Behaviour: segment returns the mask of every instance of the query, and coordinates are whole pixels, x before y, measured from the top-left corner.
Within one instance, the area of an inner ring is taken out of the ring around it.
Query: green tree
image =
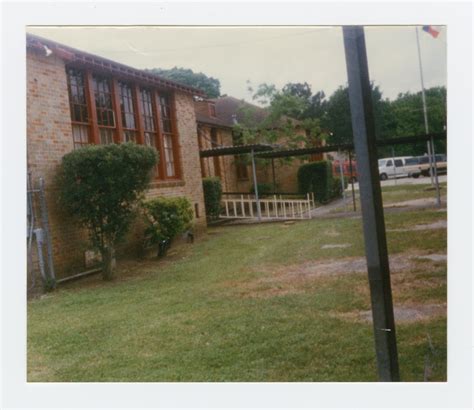
[[[398,94],[397,99],[391,102],[392,115],[394,119],[393,136],[400,136],[419,135],[425,133],[423,108],[421,92],[415,93],[408,93]],[[428,122],[430,132],[444,132],[446,124],[446,87],[434,87],[425,91],[426,99]],[[400,155],[420,155],[427,152],[426,143],[418,143],[405,146],[399,146],[396,148]],[[438,140],[435,143],[435,152],[446,152],[446,142]]]
[[[311,87],[306,83],[288,83],[280,91],[275,85],[266,83],[260,84],[255,91],[248,80],[248,90],[253,93],[253,100],[264,106],[265,115],[261,115],[263,109],[248,104],[243,105],[239,114],[242,119],[239,125],[234,128],[234,133],[241,143],[255,143],[259,142],[270,143],[275,143],[283,137],[287,148],[295,148],[303,142],[305,146],[313,146],[326,137],[321,128],[319,119],[307,115],[312,104]],[[303,128],[306,132],[304,136],[296,132],[297,127]],[[320,92],[317,97],[324,98],[324,94]]]
[[[351,117],[348,87],[340,86],[329,98],[324,107],[324,113],[321,120],[323,128],[327,128],[331,133],[328,139],[328,143],[335,144],[351,143],[353,139],[352,122]],[[390,104],[388,100],[383,100],[379,87],[372,84],[372,100],[374,111],[376,134],[377,138],[384,139],[390,134],[390,130],[385,126],[390,122],[386,121],[390,118]]]
[[[304,100],[310,100],[312,96],[311,86],[307,83],[306,82],[302,83],[288,83],[283,87],[282,92],[284,94],[288,94],[299,97]]]
[[[58,177],[58,184],[60,192],[60,202],[69,213],[75,216],[88,230],[92,245],[101,253],[102,259],[104,280],[109,280],[113,278],[115,263],[115,246],[123,237],[127,231],[133,216],[137,202],[148,184],[151,175],[151,171],[157,160],[156,151],[151,148],[131,143],[93,146],[89,146],[70,152],[63,157]]]
[[[168,79],[174,81],[190,86],[203,90],[209,98],[216,98],[220,96],[220,81],[201,72],[196,73],[192,71],[194,70],[178,67],[174,67],[171,69],[154,68],[146,71],[150,72]]]

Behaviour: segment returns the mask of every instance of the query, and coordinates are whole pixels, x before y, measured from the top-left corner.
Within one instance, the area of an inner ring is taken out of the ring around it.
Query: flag
[[[436,29],[432,26],[423,26],[422,29],[429,34],[434,38],[437,38],[438,34],[439,36],[440,31]]]

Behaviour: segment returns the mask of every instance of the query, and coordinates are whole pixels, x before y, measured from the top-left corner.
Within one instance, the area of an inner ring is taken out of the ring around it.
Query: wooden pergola
[[[272,145],[264,144],[246,144],[248,145],[226,146],[216,147],[214,148],[200,151],[200,158],[233,155],[251,154],[253,181],[257,210],[258,220],[261,221],[262,217],[261,210],[258,193],[257,180],[256,170],[255,163],[255,152],[270,152],[274,149]]]

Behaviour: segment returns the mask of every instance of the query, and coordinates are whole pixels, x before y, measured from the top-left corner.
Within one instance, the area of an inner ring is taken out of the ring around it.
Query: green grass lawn
[[[164,381],[377,381],[372,325],[357,315],[370,309],[367,275],[363,272],[334,272],[330,274],[305,274],[317,264],[364,258],[361,220],[356,218],[332,218],[298,222],[291,225],[280,223],[210,228],[209,235],[193,244],[181,245],[173,255],[162,260],[122,261],[117,281],[106,283],[95,277],[65,285],[53,293],[28,302],[28,381],[126,381],[141,382]],[[438,381],[446,380],[446,314],[437,314],[418,321],[397,323],[397,334],[401,377],[403,381],[423,381],[426,357],[430,368],[429,380]],[[392,279],[395,306],[441,305],[446,302],[446,263],[417,260],[408,268],[393,270]],[[390,254],[410,256],[446,252],[446,229],[415,232],[387,232]],[[387,228],[400,228],[437,221],[446,217],[445,213],[426,210],[385,215]],[[321,249],[324,244],[345,244],[346,248]],[[429,348],[428,336],[434,349]]]
[[[429,183],[416,185],[403,184],[403,180],[399,180],[397,185],[391,186],[382,186],[382,198],[384,207],[391,207],[403,202],[421,199],[436,199],[436,191]],[[350,186],[346,193],[346,198],[348,198],[348,203],[344,206],[339,206],[332,209],[329,213],[337,213],[346,212],[352,210],[352,192]],[[447,183],[440,183],[440,196],[445,197],[447,193]],[[355,191],[356,205],[360,211],[360,194],[358,190]]]
[[[400,185],[392,186],[384,186],[382,189],[383,201],[385,205],[390,204],[424,198],[436,198],[436,193],[435,188],[431,187],[430,183],[417,185],[411,185],[403,184],[403,181],[398,181]],[[447,183],[439,183],[440,191],[440,196],[446,196]]]

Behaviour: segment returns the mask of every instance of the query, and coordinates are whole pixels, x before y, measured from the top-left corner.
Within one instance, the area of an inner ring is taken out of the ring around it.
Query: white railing
[[[280,196],[275,195],[271,198],[259,199],[259,201],[251,195],[240,195],[240,197],[231,198],[222,200],[222,212],[219,218],[228,218],[232,219],[239,218],[245,219],[252,218],[258,218],[258,206],[260,206],[261,219],[311,219],[311,210],[315,208],[314,194],[307,194],[305,199],[284,199]]]

